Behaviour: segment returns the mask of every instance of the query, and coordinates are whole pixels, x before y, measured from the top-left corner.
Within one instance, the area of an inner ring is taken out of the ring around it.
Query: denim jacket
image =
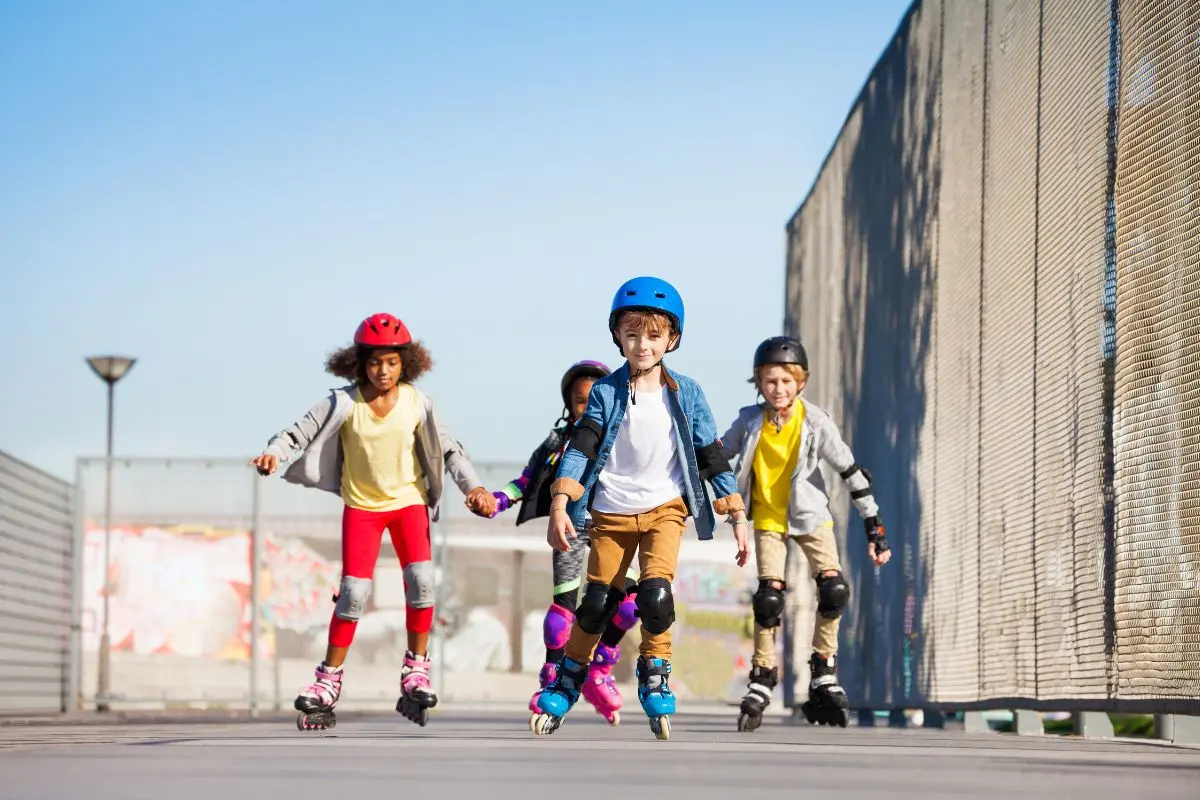
[[[664,365],[663,369],[668,389],[668,401],[679,453],[684,462],[684,499],[690,515],[695,518],[698,536],[702,540],[712,539],[716,524],[714,509],[721,514],[742,510],[743,504],[731,466],[722,454],[715,423],[702,389],[692,378],[669,371]],[[608,376],[594,382],[586,410],[560,463],[552,491],[566,493],[570,499],[567,510],[576,529],[582,529],[598,478],[606,463],[623,421],[629,400],[629,368],[627,362]],[[712,483],[717,499],[711,503],[705,481]]]

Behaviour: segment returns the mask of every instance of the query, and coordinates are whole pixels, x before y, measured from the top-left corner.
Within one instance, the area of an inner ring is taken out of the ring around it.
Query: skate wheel
[[[670,736],[670,724],[668,716],[655,717],[650,719],[650,728],[658,740],[669,740]]]
[[[843,728],[847,728],[849,724],[849,713],[847,709],[839,709],[840,713],[836,723],[837,726]]]
[[[551,734],[557,730],[561,723],[561,718],[542,712],[531,716],[530,721],[530,726],[531,730],[535,735],[542,736]]]
[[[296,720],[297,728],[302,731],[322,731],[334,727],[336,723],[336,717],[330,712],[312,712],[308,713],[301,713]]]
[[[609,719],[608,717],[608,722],[611,726],[615,727],[620,725],[620,711],[614,711]]]
[[[761,725],[761,719],[754,716],[754,715],[743,712],[739,716],[736,729],[740,732],[753,732]]]

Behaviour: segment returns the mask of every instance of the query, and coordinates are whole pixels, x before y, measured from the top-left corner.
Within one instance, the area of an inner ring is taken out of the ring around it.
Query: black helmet
[[[570,401],[568,395],[572,386],[576,380],[586,377],[596,379],[603,378],[610,374],[610,369],[600,361],[585,360],[576,363],[567,369],[561,380],[561,390],[564,406],[569,407]]]
[[[754,355],[754,370],[766,365],[781,364],[795,364],[808,371],[808,358],[805,350],[798,340],[784,336],[777,336],[765,340],[757,348]]]

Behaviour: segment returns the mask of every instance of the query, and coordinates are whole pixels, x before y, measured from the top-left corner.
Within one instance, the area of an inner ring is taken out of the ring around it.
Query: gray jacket
[[[333,389],[327,397],[312,407],[302,418],[271,438],[264,452],[279,457],[281,464],[291,462],[281,476],[288,482],[340,494],[343,457],[339,434],[341,426],[352,410],[357,386],[350,385]],[[449,473],[464,495],[482,484],[464,449],[438,421],[432,401],[426,394],[416,389],[424,410],[424,417],[416,435],[416,454],[424,473],[431,518],[436,521],[444,486],[443,471]]]
[[[827,499],[824,491],[809,480],[823,459],[846,480],[856,507],[863,520],[878,515],[878,507],[872,494],[870,480],[858,466],[850,449],[843,440],[835,423],[825,410],[807,401],[797,400],[806,408],[797,465],[792,477],[789,507],[789,524],[797,534],[811,533],[833,522]],[[738,460],[735,473],[739,490],[746,504],[748,517],[753,520],[753,463],[763,424],[764,408],[761,404],[742,408],[729,428],[721,439],[723,455],[732,462],[735,456]]]

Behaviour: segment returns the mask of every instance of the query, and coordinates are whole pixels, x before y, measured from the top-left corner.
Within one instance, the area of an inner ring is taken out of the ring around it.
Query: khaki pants
[[[591,546],[587,568],[588,583],[624,584],[625,576],[636,554],[639,560],[639,580],[659,577],[674,582],[679,550],[688,512],[683,498],[677,498],[659,507],[643,514],[623,515],[592,512]],[[581,630],[577,621],[573,625],[564,654],[579,663],[589,664],[601,634],[589,634]],[[643,656],[669,659],[671,655],[671,634],[669,630],[659,634],[648,634],[643,625],[640,651]]]
[[[808,560],[813,578],[829,570],[841,571],[835,535],[832,528],[826,527],[810,533],[793,536]],[[784,581],[786,552],[786,542],[783,534],[771,531],[755,530],[755,546],[759,579]],[[826,618],[817,613],[812,643],[813,650],[825,656],[837,653],[837,638],[840,620]],[[755,649],[752,664],[770,669],[776,665],[775,638],[777,628],[765,628],[755,623]],[[791,587],[794,592],[801,587]]]

